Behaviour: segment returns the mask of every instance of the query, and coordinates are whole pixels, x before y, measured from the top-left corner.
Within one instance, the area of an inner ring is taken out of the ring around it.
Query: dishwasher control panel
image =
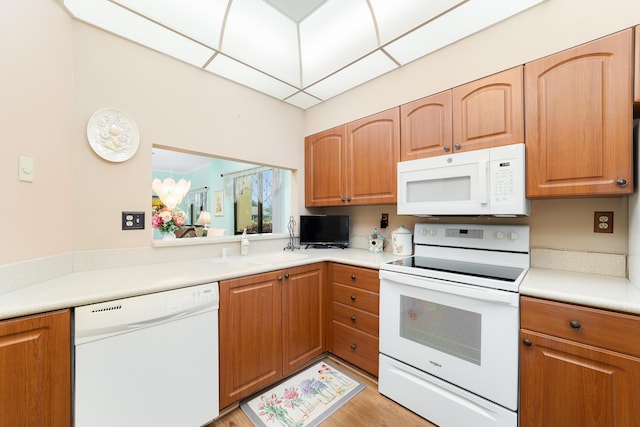
[[[192,308],[204,305],[218,305],[218,300],[219,298],[217,290],[207,287],[192,287],[194,288],[189,288],[177,290],[167,296],[167,314],[188,310]]]

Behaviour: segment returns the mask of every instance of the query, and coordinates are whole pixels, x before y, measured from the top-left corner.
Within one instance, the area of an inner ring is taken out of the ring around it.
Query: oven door
[[[407,274],[380,270],[380,352],[512,410],[517,410],[518,387],[518,356],[519,300],[517,293],[436,280]]]

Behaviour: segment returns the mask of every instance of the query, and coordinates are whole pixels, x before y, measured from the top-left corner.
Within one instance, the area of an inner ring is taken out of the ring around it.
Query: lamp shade
[[[172,210],[181,202],[186,194],[190,190],[191,182],[184,179],[181,179],[176,183],[174,179],[169,177],[161,181],[157,178],[152,181],[152,188],[166,207]]]
[[[203,225],[210,224],[211,220],[211,213],[208,211],[202,210],[196,222],[197,225]]]

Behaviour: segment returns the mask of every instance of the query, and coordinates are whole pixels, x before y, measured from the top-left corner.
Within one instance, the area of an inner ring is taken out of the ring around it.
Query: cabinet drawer
[[[640,356],[640,340],[630,338],[640,329],[640,317],[616,312],[552,301],[543,300],[527,297],[521,297],[521,328],[571,340],[631,355]]]
[[[372,374],[378,377],[379,344],[377,338],[337,322],[333,322],[333,353],[347,361]]]
[[[371,269],[350,266],[339,264],[333,264],[333,282],[339,283],[364,289],[374,292],[379,292],[379,271]]]
[[[333,301],[341,303],[347,306],[356,308],[370,312],[377,315],[379,311],[379,294],[344,285],[333,283]]]
[[[334,302],[333,305],[333,320],[365,332],[376,337],[379,335],[379,316],[358,309]]]

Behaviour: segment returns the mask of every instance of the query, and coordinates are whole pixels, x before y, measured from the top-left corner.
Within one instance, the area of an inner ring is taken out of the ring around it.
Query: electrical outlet
[[[128,212],[122,211],[122,230],[129,230],[144,229],[145,217],[145,212]]]
[[[614,226],[613,217],[613,212],[600,212],[596,211],[594,214],[594,233],[613,233],[613,224]]]

